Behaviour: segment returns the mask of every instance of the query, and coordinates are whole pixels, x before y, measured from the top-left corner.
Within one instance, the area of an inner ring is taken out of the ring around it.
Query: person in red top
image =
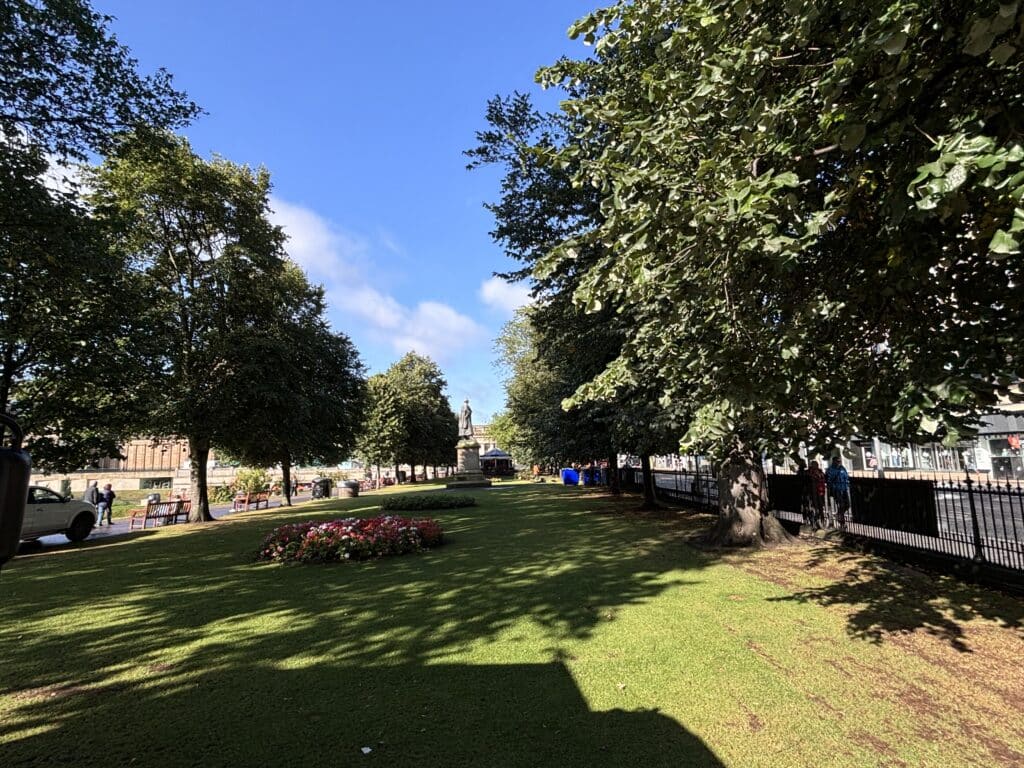
[[[825,476],[816,460],[812,460],[809,464],[808,475],[808,482],[810,486],[810,497],[813,514],[812,524],[817,528],[823,527],[824,523],[824,509],[826,490],[826,481]]]

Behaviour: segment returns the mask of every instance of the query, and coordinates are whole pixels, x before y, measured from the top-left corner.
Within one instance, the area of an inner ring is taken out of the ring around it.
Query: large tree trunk
[[[395,481],[396,485],[401,484],[400,482],[399,469],[399,465],[397,462],[394,466],[395,472]]]
[[[608,458],[608,474],[606,480],[612,494],[617,495],[621,494],[621,485],[617,463],[618,459],[617,451],[613,448],[610,452]]]
[[[793,541],[792,537],[768,510],[767,485],[760,456],[738,442],[718,469],[719,517],[717,525],[709,535],[708,542],[717,546],[742,547],[774,545]]]
[[[416,473],[416,465],[414,459],[410,464],[410,481],[413,485],[417,482]]]
[[[292,506],[291,489],[291,471],[290,452],[286,451],[285,452],[281,462],[284,506]]]
[[[655,488],[654,479],[651,467],[650,457],[644,454],[641,458],[641,463],[644,500],[641,509],[654,509],[658,508],[655,492]]]
[[[209,439],[189,436],[190,464],[190,497],[192,501],[189,517],[189,522],[205,522],[214,520],[210,512],[207,485],[207,465],[210,449]]]

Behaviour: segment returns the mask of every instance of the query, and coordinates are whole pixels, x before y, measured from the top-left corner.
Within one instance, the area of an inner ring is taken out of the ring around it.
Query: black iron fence
[[[923,552],[943,558],[1024,572],[1024,487],[1018,482],[997,482],[966,475],[961,479],[933,480],[851,476],[847,511],[838,509],[834,499],[827,497],[823,510],[823,525],[898,548]],[[655,492],[659,499],[714,510],[718,503],[718,483],[710,472],[674,471],[654,471]],[[791,473],[774,472],[767,477],[771,511],[777,518],[794,524],[811,521],[813,515],[803,478]],[[642,474],[639,469],[623,468],[620,475],[624,488],[642,489]]]

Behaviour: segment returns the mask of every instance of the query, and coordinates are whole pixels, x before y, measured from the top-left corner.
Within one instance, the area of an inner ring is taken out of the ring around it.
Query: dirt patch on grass
[[[893,766],[893,768],[904,768],[908,764],[898,758],[898,753],[887,742],[868,732],[861,730],[856,730],[849,733],[850,740],[861,746],[878,755],[884,755],[887,759],[882,765]]]

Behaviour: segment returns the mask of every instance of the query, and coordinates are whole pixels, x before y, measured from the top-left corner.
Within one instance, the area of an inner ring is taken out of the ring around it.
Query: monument
[[[473,438],[472,411],[467,398],[459,412],[459,439],[456,445],[457,457],[457,467],[456,474],[453,480],[447,484],[447,488],[489,487],[491,483],[490,479],[485,478],[480,468],[479,450],[481,445]]]

